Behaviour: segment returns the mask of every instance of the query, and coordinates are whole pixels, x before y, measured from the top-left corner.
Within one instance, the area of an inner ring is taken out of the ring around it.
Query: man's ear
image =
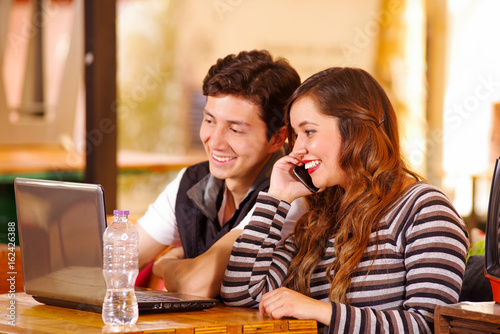
[[[282,147],[285,142],[287,138],[287,133],[285,125],[275,132],[269,141],[271,145],[270,151],[273,153],[277,151]]]

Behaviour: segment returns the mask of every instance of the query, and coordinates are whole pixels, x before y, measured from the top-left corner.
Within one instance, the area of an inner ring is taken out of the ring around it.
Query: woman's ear
[[[275,132],[269,141],[271,143],[271,147],[270,149],[272,153],[276,152],[277,151],[282,147],[285,142],[287,138],[287,133],[285,125]]]

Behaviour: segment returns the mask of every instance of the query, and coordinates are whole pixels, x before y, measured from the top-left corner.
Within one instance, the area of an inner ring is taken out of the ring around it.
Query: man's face
[[[268,141],[266,137],[266,125],[260,116],[261,111],[259,106],[246,99],[231,95],[208,96],[206,105],[203,111],[204,117],[200,130],[200,136],[209,159],[211,174],[217,178],[226,180],[227,186],[235,186],[250,187],[255,179],[277,148],[272,144],[273,140]]]

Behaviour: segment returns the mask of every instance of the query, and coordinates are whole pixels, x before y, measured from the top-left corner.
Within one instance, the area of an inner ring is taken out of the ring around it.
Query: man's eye
[[[236,128],[230,128],[230,131],[236,134],[240,134],[243,133],[243,132]]]
[[[211,119],[205,118],[204,117],[203,121],[208,124],[212,124],[213,122]]]

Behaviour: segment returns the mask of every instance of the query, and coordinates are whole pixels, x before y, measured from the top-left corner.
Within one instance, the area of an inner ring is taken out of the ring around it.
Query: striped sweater
[[[456,303],[459,297],[465,268],[465,261],[469,243],[464,223],[444,194],[436,188],[423,182],[418,182],[404,193],[391,210],[382,218],[378,233],[378,252],[376,231],[371,234],[370,243],[351,281],[351,285],[347,294],[348,304],[332,302],[332,316],[328,333],[433,333],[433,312],[436,305]],[[279,232],[290,206],[266,193],[260,192],[252,219],[234,245],[221,289],[221,297],[227,305],[236,306],[257,307],[263,293],[280,287],[285,278],[296,245],[293,238],[288,239],[287,245],[280,244]],[[326,268],[335,259],[334,248],[334,237],[328,243],[325,254],[314,273],[311,285],[311,297],[328,303],[330,286],[326,278]]]

